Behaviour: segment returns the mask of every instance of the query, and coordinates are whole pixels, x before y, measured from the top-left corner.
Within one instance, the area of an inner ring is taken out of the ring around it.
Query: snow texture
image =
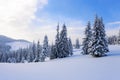
[[[49,61],[36,63],[4,63],[0,63],[0,80],[120,80],[120,46],[116,45],[114,46],[109,46],[110,50],[110,52],[106,55],[109,55],[104,57],[98,58],[93,58],[92,56],[88,55],[82,55],[80,54],[81,50],[79,49],[74,49],[74,53],[73,57],[70,57],[61,59],[57,59]]]

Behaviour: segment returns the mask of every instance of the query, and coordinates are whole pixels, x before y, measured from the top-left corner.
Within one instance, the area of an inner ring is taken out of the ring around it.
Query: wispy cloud
[[[120,26],[120,21],[115,21],[117,22],[111,22],[107,24],[109,25],[114,25],[119,24]]]
[[[39,9],[41,9],[47,4],[47,0],[0,0],[0,34],[6,35],[14,38],[23,38],[27,39],[26,36],[30,34],[26,31],[29,29],[29,25],[31,22],[35,17],[35,13],[39,7]]]

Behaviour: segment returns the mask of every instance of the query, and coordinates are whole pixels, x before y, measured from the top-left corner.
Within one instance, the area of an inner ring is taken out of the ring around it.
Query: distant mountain
[[[6,43],[15,41],[16,40],[11,38],[1,35],[0,36],[0,44],[5,44]]]
[[[2,35],[0,35],[0,46],[10,46],[11,48],[11,50],[16,50],[20,48],[25,48],[27,47],[32,43],[26,40],[20,39],[16,40],[18,39],[13,39],[9,37]]]

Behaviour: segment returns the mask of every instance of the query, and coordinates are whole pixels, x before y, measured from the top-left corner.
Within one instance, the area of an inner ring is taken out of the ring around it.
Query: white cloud
[[[44,8],[44,6],[48,4],[48,0],[0,0],[0,34],[8,36],[14,38],[21,38],[26,39],[31,41],[34,40],[40,40],[42,44],[42,42],[44,37],[44,35],[48,35],[49,39],[50,42],[54,42],[56,32],[56,28],[58,21],[60,24],[60,29],[62,29],[62,26],[65,22],[68,29],[68,37],[71,37],[73,41],[74,44],[76,39],[76,38],[80,38],[79,39],[82,43],[82,39],[84,36],[85,25],[84,22],[80,20],[72,19],[61,16],[54,17],[49,15],[48,13],[43,14],[44,12],[43,13],[42,11],[42,16],[40,12],[39,13],[39,17],[36,16],[36,12],[39,10],[45,9]],[[107,29],[107,35],[111,35],[115,34],[115,35],[119,33],[117,32],[120,28],[120,21],[115,21],[117,22],[112,22],[107,24],[106,27],[107,25],[106,31]],[[36,24],[37,21],[38,24]],[[34,22],[35,21],[35,24]]]
[[[82,21],[59,16],[56,18],[52,16],[49,16],[49,14],[41,15],[39,11],[39,16],[41,17],[38,17],[35,15],[38,10],[42,10],[46,4],[50,4],[48,2],[48,0],[0,0],[0,34],[8,36],[14,38],[19,39],[21,38],[26,39],[31,41],[34,40],[40,40],[41,44],[42,43],[44,36],[44,35],[48,35],[49,39],[50,42],[54,42],[56,31],[56,27],[59,20],[60,26],[60,31],[62,28],[62,26],[64,23],[65,22],[68,29],[68,36],[72,38],[73,42],[75,42],[76,38],[79,38],[81,42],[82,41],[84,28],[86,28],[82,25],[84,25],[84,21],[83,23]],[[38,25],[35,23],[34,22],[34,21],[38,23]]]
[[[9,36],[15,38],[21,38],[30,39],[26,36],[30,34],[28,32],[30,31],[26,31],[29,29],[29,26],[31,22],[35,17],[35,13],[39,7],[39,9],[41,9],[47,4],[47,0],[0,0],[0,34]]]

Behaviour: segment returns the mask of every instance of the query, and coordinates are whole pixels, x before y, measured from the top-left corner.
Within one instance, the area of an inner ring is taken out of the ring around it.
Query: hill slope
[[[11,48],[11,50],[16,50],[20,48],[25,48],[29,45],[32,43],[26,40],[19,39],[17,40],[18,39],[13,39],[3,35],[0,35],[0,46],[10,46]]]
[[[120,75],[119,77],[120,71],[120,46],[110,46],[110,53],[108,53],[108,56],[100,58],[94,58],[88,55],[89,56],[86,56],[80,55],[80,51],[78,50],[74,50],[74,56],[62,59],[58,59],[44,62],[34,63],[29,63],[21,64],[23,63],[17,64],[1,63],[0,66],[0,76],[1,74],[0,80],[120,80]]]

